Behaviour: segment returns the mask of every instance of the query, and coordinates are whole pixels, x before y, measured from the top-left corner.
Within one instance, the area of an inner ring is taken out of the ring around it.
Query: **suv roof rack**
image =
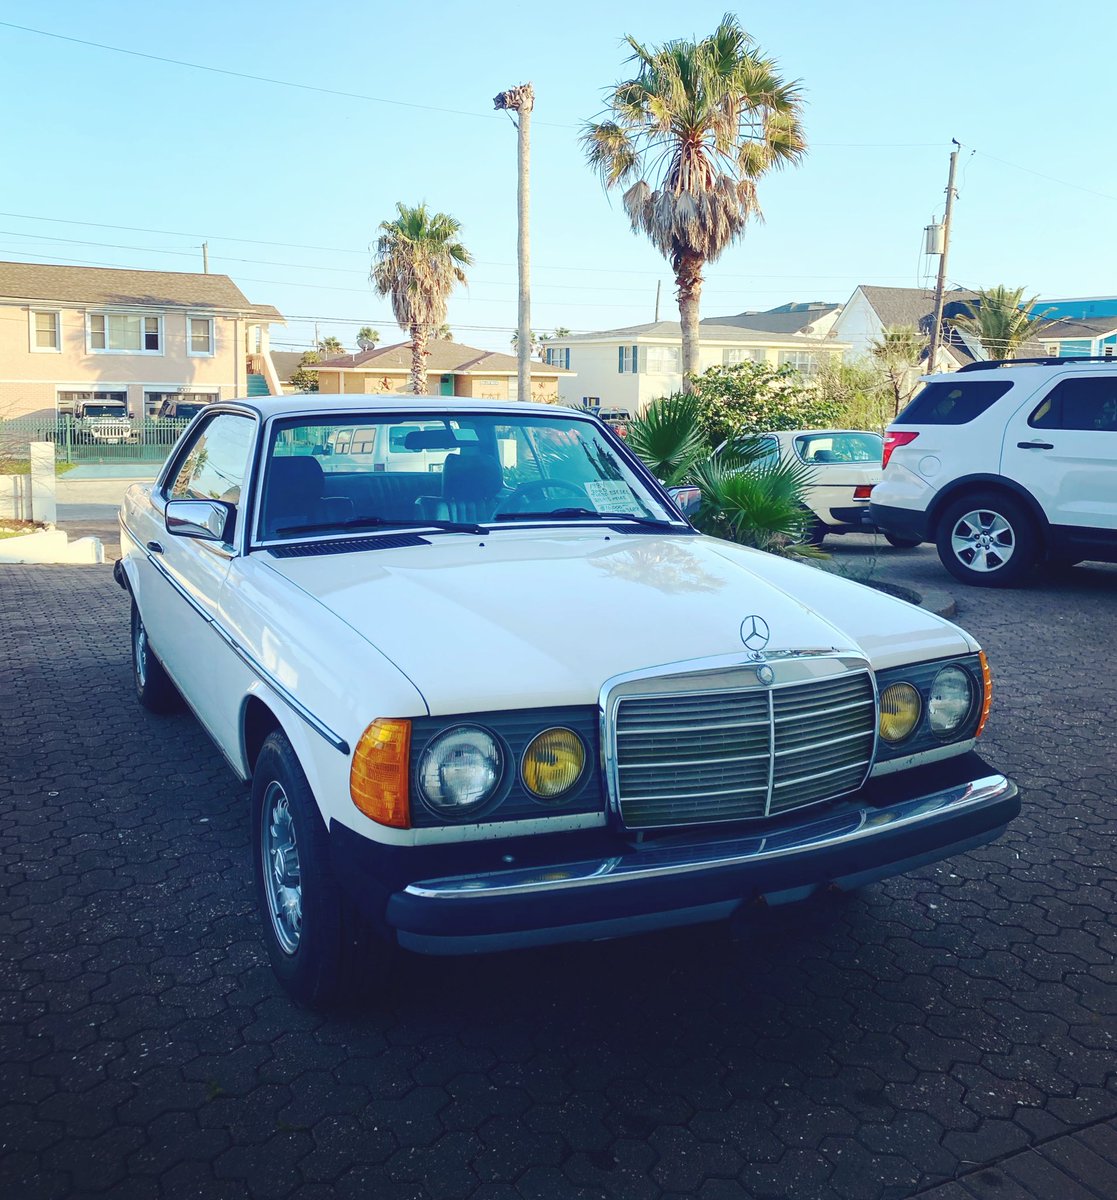
[[[1117,357],[1106,356],[1077,356],[1045,357],[976,361],[960,367],[956,373],[961,373],[996,369],[1021,365],[1060,365],[1066,363],[1073,364],[1095,362],[1103,362],[1117,367]]]

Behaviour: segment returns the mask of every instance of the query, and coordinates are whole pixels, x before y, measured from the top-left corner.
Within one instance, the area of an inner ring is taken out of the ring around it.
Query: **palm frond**
[[[643,412],[628,423],[626,443],[666,486],[676,486],[686,482],[695,466],[710,455],[710,448],[702,431],[697,401],[690,394],[676,394],[652,402]]]

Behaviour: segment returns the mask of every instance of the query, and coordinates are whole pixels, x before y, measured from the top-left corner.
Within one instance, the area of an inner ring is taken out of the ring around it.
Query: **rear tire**
[[[151,648],[144,625],[137,606],[133,600],[131,610],[131,636],[133,680],[136,695],[141,706],[154,713],[170,713],[182,707],[181,697],[173,683]]]
[[[938,520],[936,542],[941,563],[954,577],[967,584],[984,587],[1012,587],[1021,584],[1035,567],[1040,552],[1040,540],[1031,516],[1020,502],[1009,496],[993,492],[965,495],[949,503]]]
[[[912,549],[922,544],[922,540],[910,537],[905,537],[886,532],[885,531],[884,536],[886,541],[893,547],[899,549]]]
[[[298,759],[283,732],[276,730],[268,736],[258,756],[252,782],[253,845],[255,888],[269,959],[280,984],[297,1003],[319,1009],[365,994],[374,982],[382,984],[391,949],[374,934],[336,881],[331,867],[329,835]]]

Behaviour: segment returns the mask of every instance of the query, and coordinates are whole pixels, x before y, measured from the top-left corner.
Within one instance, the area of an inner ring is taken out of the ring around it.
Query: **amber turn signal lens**
[[[992,697],[992,684],[991,673],[986,656],[984,651],[979,651],[979,657],[982,673],[983,697],[980,716],[974,736],[979,737],[982,733],[990,712]]]
[[[408,771],[411,730],[411,720],[381,718],[372,722],[364,732],[354,752],[350,772],[350,788],[352,801],[358,809],[378,823],[398,828],[411,828],[408,795]]]
[[[909,736],[918,724],[922,710],[920,694],[914,686],[905,682],[889,685],[880,696],[880,715],[879,730],[881,738],[889,743],[897,743]]]
[[[543,800],[557,800],[572,789],[581,777],[586,761],[585,749],[581,740],[573,731],[563,728],[551,728],[537,735],[525,750],[522,762],[522,776],[525,787],[536,797]]]

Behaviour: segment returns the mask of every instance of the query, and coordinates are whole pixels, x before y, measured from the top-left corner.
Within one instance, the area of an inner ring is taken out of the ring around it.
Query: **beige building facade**
[[[269,324],[284,320],[274,307],[250,304],[228,276],[0,262],[0,418],[72,412],[82,400],[125,400],[133,416],[153,415],[165,399],[195,397],[208,401],[248,394],[253,373],[264,378],[260,391],[280,391],[270,357]]]
[[[427,394],[493,400],[514,400],[518,398],[517,362],[513,356],[483,350],[446,340],[432,340],[427,375]],[[328,360],[309,368],[317,372],[320,392],[348,394],[405,394],[410,391],[411,343],[401,343]],[[572,373],[557,366],[532,361],[531,368],[532,401],[559,403],[559,379]]]

